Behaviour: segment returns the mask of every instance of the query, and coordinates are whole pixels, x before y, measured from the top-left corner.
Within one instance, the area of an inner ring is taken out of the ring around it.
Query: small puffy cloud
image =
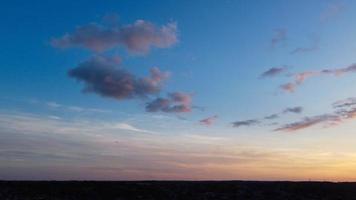
[[[306,117],[300,121],[284,125],[279,128],[278,128],[273,131],[283,131],[290,132],[297,131],[303,129],[308,128],[315,125],[325,123],[333,124],[341,121],[340,117],[338,115],[324,114],[325,115],[320,115],[312,117]]]
[[[296,84],[292,83],[288,83],[280,85],[280,89],[281,89],[287,92],[292,93],[294,92],[297,86]]]
[[[200,120],[200,124],[204,125],[209,126],[213,124],[214,124],[218,117],[217,115],[213,115],[215,116],[211,116],[204,119]]]
[[[299,106],[295,107],[290,107],[283,110],[283,113],[297,113],[298,114],[302,112],[303,110],[303,108]]]
[[[265,117],[264,118],[264,119],[268,119],[269,120],[278,118],[280,116],[277,114],[273,114],[269,115]]]
[[[305,80],[314,76],[317,76],[321,74],[319,72],[309,71],[305,71],[307,72],[303,72],[294,74],[295,82],[295,83],[299,85],[300,84],[302,84]]]
[[[149,112],[157,112],[159,111],[171,113],[178,113],[191,112],[192,108],[191,102],[193,101],[191,96],[193,95],[180,92],[175,92],[167,94],[167,98],[163,98],[159,97],[151,101],[146,104],[146,111]]]
[[[162,81],[168,78],[169,74],[165,72],[161,72],[158,68],[152,68],[149,77],[140,78],[123,69],[118,67],[115,62],[106,57],[101,57],[97,56],[87,61],[80,63],[76,68],[69,70],[68,75],[72,78],[84,83],[84,92],[90,92],[98,94],[104,97],[110,97],[119,100],[140,97],[146,97],[149,95],[157,94],[161,88]]]
[[[125,47],[128,51],[136,53],[147,53],[152,47],[161,48],[166,48],[171,46],[178,41],[177,34],[177,27],[176,23],[169,23],[160,27],[150,22],[142,20],[138,20],[131,24],[120,26],[115,23],[103,24],[97,23],[93,23],[76,28],[74,32],[65,34],[61,37],[53,39],[50,43],[55,47],[63,48],[78,47],[89,49],[93,51],[100,52],[117,47]]]
[[[255,119],[252,119],[248,120],[238,121],[232,122],[233,127],[237,127],[236,128],[243,126],[251,126],[256,125],[260,123],[260,121]]]
[[[285,41],[287,38],[287,30],[285,29],[276,29],[273,36],[271,40],[271,46],[274,47],[280,43]]]
[[[273,67],[264,72],[259,76],[262,78],[267,78],[276,76],[286,72],[287,71],[287,67],[286,66],[282,66],[280,67]]]

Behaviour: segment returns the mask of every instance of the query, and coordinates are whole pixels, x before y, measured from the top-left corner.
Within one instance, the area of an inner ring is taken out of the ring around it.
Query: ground
[[[54,200],[127,200],[193,200],[226,200],[230,199],[255,200],[330,200],[356,200],[356,183],[307,182],[267,182],[245,181],[134,181],[136,182],[120,181],[103,182],[95,181],[67,181],[63,182],[55,181],[42,181],[38,182],[24,181],[0,181],[0,200],[43,200],[47,199]]]

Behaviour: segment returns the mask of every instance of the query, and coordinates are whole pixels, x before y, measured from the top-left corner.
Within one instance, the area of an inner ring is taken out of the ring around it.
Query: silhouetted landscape
[[[161,200],[187,200],[191,199],[198,200],[217,200],[240,199],[263,200],[269,199],[278,200],[347,200],[356,199],[356,183],[309,182],[267,182],[245,181],[37,181],[0,181],[0,200],[43,200],[47,199],[60,200],[77,200],[81,199],[88,200]]]

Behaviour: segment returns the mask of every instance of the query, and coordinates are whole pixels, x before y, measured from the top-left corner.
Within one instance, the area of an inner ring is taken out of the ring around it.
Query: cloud
[[[256,125],[260,123],[260,121],[255,119],[249,119],[251,120],[237,121],[236,121],[232,123],[234,125],[232,126],[237,128],[243,126],[251,126]]]
[[[280,43],[286,40],[287,38],[287,30],[285,29],[276,29],[274,35],[271,40],[271,46],[274,47]]]
[[[150,22],[142,20],[138,20],[131,24],[120,26],[115,23],[104,24],[94,23],[78,27],[74,32],[66,34],[58,38],[52,39],[51,43],[54,47],[63,48],[79,47],[89,49],[93,51],[100,52],[118,47],[125,47],[128,51],[136,53],[147,53],[152,47],[161,48],[166,48],[171,46],[177,42],[177,26],[174,22],[158,27],[154,24]]]
[[[320,72],[322,74],[328,74],[332,75],[337,76],[343,75],[348,73],[352,73],[356,72],[356,64],[352,64],[349,66],[344,68],[334,69],[325,69]]]
[[[296,84],[292,83],[288,83],[280,85],[280,89],[281,89],[287,92],[292,93],[294,92],[297,86]]]
[[[302,112],[303,110],[303,108],[299,106],[295,107],[291,107],[287,108],[282,112],[285,113],[297,113],[298,114]]]
[[[323,23],[327,22],[328,21],[339,14],[340,13],[344,10],[344,5],[339,2],[333,2],[335,3],[330,3],[326,9],[321,13],[320,18],[320,22]]]
[[[273,67],[264,72],[259,76],[262,78],[267,78],[276,76],[286,72],[287,71],[287,67],[286,66],[282,66],[280,67]]]
[[[295,83],[299,85],[300,84],[302,84],[305,80],[314,76],[317,76],[321,73],[317,72],[311,71],[308,71],[304,72],[298,73],[294,75],[295,79]]]
[[[300,121],[284,125],[281,127],[274,130],[276,131],[295,131],[311,127],[312,126],[319,124],[333,125],[337,125],[345,121],[345,120],[354,119],[356,118],[356,99],[355,97],[351,97],[343,100],[340,100],[333,103],[332,106],[335,110],[332,114],[325,114],[312,117],[306,117]],[[298,107],[295,107],[290,109],[286,109],[283,113],[286,111],[300,113],[302,109]]]
[[[113,99],[120,100],[141,97],[146,97],[149,95],[157,94],[161,88],[162,81],[168,78],[169,74],[166,72],[162,72],[157,68],[151,68],[149,77],[139,78],[132,74],[121,68],[117,67],[116,63],[113,63],[108,57],[96,56],[89,60],[81,63],[74,69],[69,70],[68,75],[72,78],[84,83],[84,92],[92,92],[100,95],[104,97],[115,98]]]
[[[311,44],[309,46],[305,47],[298,47],[291,51],[290,54],[294,54],[305,53],[311,52],[319,49],[319,40],[320,40],[318,36],[315,36],[311,38]]]
[[[347,74],[356,72],[356,64],[352,64],[350,65],[342,68],[324,69],[317,71],[307,71],[293,74],[292,76],[294,80],[285,84],[281,85],[280,88],[281,89],[287,92],[291,93],[295,91],[297,87],[304,83],[305,81],[306,80],[311,78],[314,77],[326,75],[330,75],[338,77]]]
[[[88,112],[105,113],[110,112],[109,110],[105,110],[96,108],[90,108],[75,106],[70,106],[57,103],[58,102],[46,102],[45,105],[52,109],[57,109],[66,110],[74,112]]]
[[[218,117],[217,115],[213,115],[215,116],[211,116],[207,118],[200,120],[200,124],[204,125],[209,126],[215,123],[215,122]]]
[[[130,131],[134,132],[147,133],[154,134],[155,132],[143,129],[141,129],[134,127],[134,126],[127,123],[124,123],[120,122],[122,123],[111,124],[110,127],[112,127],[114,129],[118,129]]]
[[[264,119],[268,119],[269,120],[278,118],[280,116],[277,114],[273,114],[269,115],[265,117],[264,118]]]
[[[191,98],[191,94],[188,94],[180,92],[174,92],[168,94],[167,98],[163,98],[159,97],[151,101],[146,104],[146,111],[149,112],[156,112],[161,111],[163,112],[174,113],[191,112],[192,108],[191,104],[192,100]]]
[[[354,97],[349,97],[349,98],[342,100],[337,101],[332,104],[333,107],[336,108],[341,108],[355,106],[356,104],[356,98]]]
[[[246,126],[250,126],[260,124],[266,121],[267,120],[271,120],[276,119],[283,115],[290,113],[296,113],[298,114],[302,112],[303,110],[304,109],[300,106],[295,106],[297,107],[290,107],[286,108],[280,112],[268,115],[264,117],[260,118],[253,119],[240,121],[233,122],[233,126],[235,127]],[[268,122],[267,126],[272,124]]]
[[[333,124],[334,123],[340,122],[341,118],[337,115],[325,114],[324,115],[320,115],[312,117],[306,117],[300,121],[284,125],[281,127],[274,130],[275,131],[285,131],[290,132],[299,130],[303,129],[308,128],[315,125],[325,123]]]

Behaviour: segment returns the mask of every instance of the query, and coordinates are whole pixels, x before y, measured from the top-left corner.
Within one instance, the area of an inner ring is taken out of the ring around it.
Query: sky
[[[0,98],[0,179],[13,180],[251,180],[305,180],[356,181],[356,123],[356,92],[353,86],[356,80],[356,29],[354,25],[356,1],[346,0],[285,1],[281,0],[265,1],[214,0],[178,1],[169,0],[145,1],[20,1],[4,1],[0,9],[0,22],[3,28],[0,32],[1,51]]]

